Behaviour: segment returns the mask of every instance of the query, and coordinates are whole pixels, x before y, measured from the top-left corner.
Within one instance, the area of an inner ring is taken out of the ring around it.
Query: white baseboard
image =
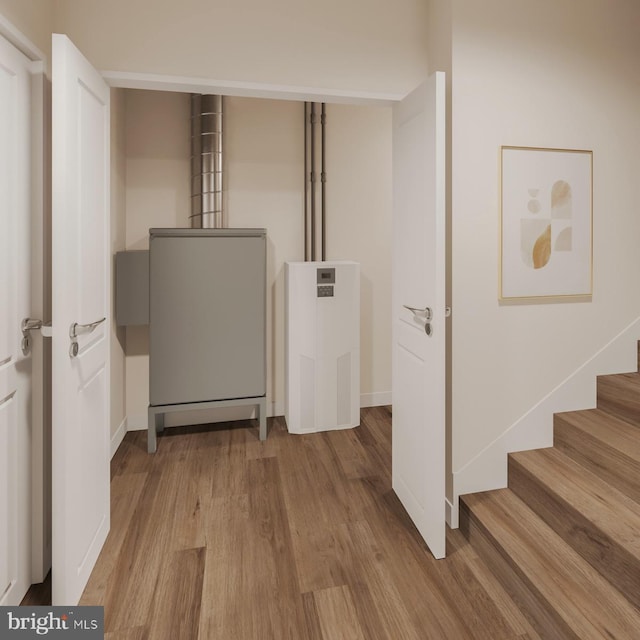
[[[392,391],[386,392],[363,393],[360,397],[360,408],[392,405]]]
[[[122,442],[128,430],[127,419],[126,416],[122,421],[118,428],[111,438],[111,451],[110,455],[112,459],[118,448]]]
[[[458,521],[458,496],[507,487],[507,453],[553,446],[553,413],[592,408],[596,406],[596,376],[634,371],[638,368],[637,343],[640,338],[640,319],[639,317],[597,352],[463,467],[453,473],[454,492],[451,516],[452,521]]]

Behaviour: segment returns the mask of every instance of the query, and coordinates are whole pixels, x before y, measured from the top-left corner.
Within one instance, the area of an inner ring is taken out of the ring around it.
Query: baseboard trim
[[[128,430],[127,418],[125,417],[122,421],[118,428],[111,438],[111,448],[110,457],[113,458],[118,448],[122,442]]]

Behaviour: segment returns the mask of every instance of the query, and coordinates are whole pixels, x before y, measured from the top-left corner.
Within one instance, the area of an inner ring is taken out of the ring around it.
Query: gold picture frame
[[[591,300],[593,284],[593,152],[589,150],[502,146],[500,154],[500,234],[499,301],[505,303],[524,303]]]

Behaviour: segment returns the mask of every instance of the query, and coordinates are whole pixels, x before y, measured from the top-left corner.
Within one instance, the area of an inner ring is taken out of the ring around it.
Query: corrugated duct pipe
[[[192,228],[220,228],[225,226],[223,207],[222,139],[223,133],[223,97],[219,95],[191,94],[191,214],[190,219]]]

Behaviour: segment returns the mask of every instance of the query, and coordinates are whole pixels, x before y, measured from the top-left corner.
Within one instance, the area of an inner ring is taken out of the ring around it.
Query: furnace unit
[[[150,229],[150,292],[149,296],[150,354],[149,452],[156,448],[156,431],[163,428],[165,414],[177,411],[246,405],[256,405],[260,422],[260,439],[266,438],[266,233],[264,229]]]

